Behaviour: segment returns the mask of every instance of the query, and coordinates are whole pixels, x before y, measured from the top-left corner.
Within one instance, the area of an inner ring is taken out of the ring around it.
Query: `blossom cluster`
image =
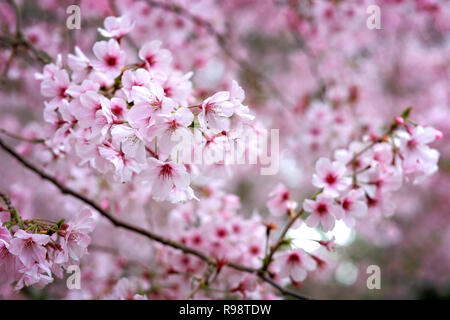
[[[409,123],[407,117],[397,117],[386,135],[367,138],[361,142],[357,141],[351,143],[348,149],[339,149],[334,152],[334,160],[323,157],[317,160],[311,184],[319,190],[309,199],[305,199],[300,212],[304,212],[308,214],[304,221],[307,226],[313,228],[320,226],[323,231],[327,232],[334,229],[336,220],[342,220],[350,228],[355,228],[357,222],[366,219],[374,221],[383,217],[388,217],[394,214],[395,206],[391,199],[392,193],[400,188],[405,180],[417,183],[436,172],[438,167],[439,152],[435,149],[429,147],[429,144],[442,137],[442,133],[431,127],[425,127]],[[290,252],[281,253],[275,256],[275,264],[281,272],[279,276],[290,277],[293,282],[303,281],[308,271],[314,270],[317,264],[315,260],[310,257],[301,249],[297,249]],[[297,203],[291,199],[289,190],[280,184],[272,193],[267,205],[274,216],[291,216],[297,207]],[[321,245],[330,248],[330,242],[325,242]],[[405,114],[409,113],[408,109]]]
[[[72,265],[78,265],[86,251],[91,241],[90,234],[95,228],[95,221],[90,209],[86,209],[66,223],[64,219],[56,223],[40,219],[23,220],[18,216],[13,216],[7,211],[3,212],[0,229],[0,279],[3,284],[14,284],[15,290],[19,290],[26,286],[33,286],[37,288],[42,288],[53,281],[54,277],[63,278],[65,269]]]
[[[194,140],[193,127],[201,131],[200,139],[196,139],[196,144],[225,148],[223,139],[236,139],[230,131],[249,125],[254,118],[243,103],[245,95],[241,87],[234,80],[229,91],[221,91],[194,105],[190,105],[195,99],[190,79],[192,73],[183,74],[173,67],[171,52],[163,48],[159,39],[148,42],[139,49],[139,61],[130,62],[130,58],[121,47],[121,38],[131,31],[133,26],[127,16],[117,18],[109,16],[105,21],[105,29],[99,29],[102,35],[111,39],[96,42],[93,46],[94,58],[88,58],[77,46],[74,53],[67,56],[68,70],[64,66],[60,55],[56,62],[45,66],[43,73],[35,75],[41,80],[41,94],[49,99],[45,102],[44,119],[53,125],[54,129],[51,145],[55,152],[66,154],[73,151],[83,164],[87,164],[104,175],[112,174],[118,182],[125,183],[137,176],[152,188],[152,196],[155,200],[177,202],[196,198],[189,182],[191,173],[181,161],[179,148],[174,151],[178,136]]]

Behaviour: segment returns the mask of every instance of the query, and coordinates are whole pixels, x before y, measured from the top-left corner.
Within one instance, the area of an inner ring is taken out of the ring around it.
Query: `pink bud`
[[[395,119],[398,124],[404,124],[404,119],[402,117],[398,116],[395,118]]]

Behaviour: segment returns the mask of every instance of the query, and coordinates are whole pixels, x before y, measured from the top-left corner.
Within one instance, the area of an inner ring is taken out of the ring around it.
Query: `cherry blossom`
[[[343,210],[344,214],[343,219],[348,227],[355,227],[355,218],[359,218],[364,217],[367,213],[367,205],[365,199],[365,195],[362,189],[351,190],[344,196],[339,201]]]
[[[148,160],[149,164],[148,174],[152,183],[152,188],[153,196],[155,199],[160,201],[169,199],[171,193],[175,187],[183,191],[188,189],[190,180],[189,175],[185,169],[184,165],[171,162],[166,162],[152,158]]]
[[[304,281],[307,276],[308,272],[313,271],[316,267],[316,263],[314,259],[307,254],[304,250],[300,249],[296,249],[288,252],[280,253],[276,259],[277,263],[274,267],[277,271],[278,276],[282,278],[286,277],[290,277],[293,281],[298,282]]]
[[[162,42],[157,40],[154,40],[143,45],[139,52],[139,58],[144,61],[149,69],[153,71],[162,71],[166,70],[169,66],[172,60],[172,56],[170,51],[161,48]]]
[[[266,203],[271,213],[276,216],[281,216],[290,214],[297,207],[297,203],[290,198],[290,192],[284,185],[280,184],[268,195],[272,198]]]
[[[330,196],[335,197],[339,195],[339,191],[343,191],[350,185],[351,181],[350,177],[345,177],[346,171],[345,165],[336,161],[332,162],[326,158],[320,158],[316,164],[316,174],[313,175],[313,184],[315,187],[322,188],[324,193]]]
[[[47,235],[34,234],[28,233],[23,230],[19,230],[14,233],[14,239],[12,240],[8,249],[12,254],[16,255],[25,266],[25,267],[30,268],[36,263],[39,264],[45,264],[45,259],[46,251],[44,247],[50,240],[49,236]]]
[[[112,39],[108,41],[102,41],[95,43],[93,47],[93,51],[98,61],[92,61],[92,65],[95,69],[99,71],[104,72],[112,77],[118,76],[121,72],[121,70],[125,64],[125,53],[121,50],[119,45],[116,40]]]
[[[335,219],[339,219],[342,218],[343,210],[333,199],[328,196],[324,194],[319,194],[315,200],[306,199],[303,204],[303,209],[311,214],[305,221],[306,224],[311,227],[316,227],[320,222],[322,227],[323,231],[327,231],[332,230],[335,224]]]
[[[109,38],[114,38],[119,41],[122,37],[128,33],[133,29],[135,24],[131,22],[129,16],[125,15],[118,17],[110,16],[105,19],[104,24],[104,28],[98,28],[98,30],[102,36]]]
[[[230,93],[225,91],[217,93],[210,97],[205,100],[202,105],[202,111],[199,115],[199,122],[203,128],[210,128],[220,130],[225,130],[229,128],[229,118],[233,115],[234,109],[233,103],[229,101],[230,97]]]

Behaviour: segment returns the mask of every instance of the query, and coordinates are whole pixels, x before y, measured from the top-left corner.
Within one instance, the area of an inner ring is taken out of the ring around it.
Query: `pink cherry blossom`
[[[158,40],[154,40],[143,45],[139,52],[139,58],[144,61],[149,69],[153,71],[163,71],[167,69],[170,65],[172,61],[172,57],[171,52],[165,49],[161,49],[162,42]]]
[[[12,239],[9,247],[9,251],[13,254],[17,256],[20,260],[27,268],[31,268],[35,264],[44,264],[46,256],[46,249],[43,247],[50,241],[50,237],[48,235],[34,234],[28,233],[23,230],[19,230],[14,233],[14,239]]]
[[[81,257],[87,252],[87,248],[91,241],[89,234],[94,230],[96,223],[92,213],[90,209],[84,209],[80,214],[75,217],[68,222],[68,229],[64,232],[65,234],[64,238],[66,242],[65,243],[65,252],[71,260],[76,262],[80,261]]]
[[[89,73],[92,69],[92,66],[90,60],[83,52],[78,46],[75,46],[75,54],[68,54],[67,62],[69,66],[73,72],[72,75],[72,79],[77,82],[84,79]]]
[[[342,191],[349,187],[351,183],[351,178],[346,176],[346,170],[345,165],[337,161],[333,162],[326,158],[320,158],[316,164],[316,174],[313,175],[313,183],[314,187],[323,188],[323,193],[334,197],[338,196],[340,191]]]
[[[272,214],[279,217],[285,216],[289,215],[291,211],[296,209],[297,203],[290,198],[290,192],[284,185],[280,184],[268,195],[272,198],[267,202],[267,206]]]
[[[114,145],[108,142],[104,142],[98,149],[99,155],[110,163],[114,166],[115,177],[121,182],[124,183],[130,181],[133,173],[138,173],[142,171],[143,165],[131,156],[122,151],[120,146],[120,142],[118,142]],[[131,140],[129,145],[131,153],[135,152],[137,153],[140,148],[134,149],[133,146],[133,140]]]
[[[96,42],[93,47],[93,51],[95,55],[98,60],[92,62],[92,66],[97,70],[103,72],[112,77],[118,76],[121,72],[121,70],[125,64],[126,55],[116,40],[112,39],[108,41],[104,41]]]
[[[233,115],[234,109],[233,103],[229,101],[230,97],[230,93],[225,91],[221,91],[208,98],[203,102],[202,107],[202,111],[199,115],[198,118],[201,125],[204,129],[208,128],[220,130],[225,130],[229,128],[229,118]]]
[[[191,124],[195,117],[189,109],[181,107],[175,111],[165,115],[164,113],[158,114],[155,120],[156,122],[146,133],[149,140],[157,137],[158,154],[168,156],[171,152],[178,139],[174,135],[179,135],[183,139],[191,141],[192,133],[187,127]]]
[[[304,281],[307,276],[308,272],[312,271],[316,268],[316,264],[315,260],[308,255],[304,250],[300,249],[294,249],[294,250],[282,253],[279,254],[276,258],[276,264],[274,268],[280,278],[290,277],[293,281],[298,282]]]
[[[128,15],[124,15],[120,17],[109,16],[105,19],[104,24],[104,28],[98,28],[98,30],[102,36],[109,38],[114,38],[119,41],[123,36],[130,32],[134,27],[135,23],[132,23]]]
[[[348,227],[355,227],[355,219],[363,217],[367,214],[367,206],[364,191],[361,189],[352,189],[344,196],[339,200],[344,213],[343,217],[343,221],[345,222]]]
[[[152,158],[149,161],[148,176],[152,186],[152,195],[155,200],[161,201],[169,199],[171,193],[175,187],[184,190],[188,189],[190,181],[190,177],[185,168],[184,165],[175,163],[170,161],[166,162]]]
[[[307,212],[311,213],[309,217],[304,222],[310,227],[316,227],[320,223],[321,223],[323,231],[328,231],[333,229],[335,224],[335,219],[340,219],[343,215],[343,210],[333,199],[328,196],[324,194],[319,194],[315,200],[306,199],[303,204],[303,209]]]
[[[419,175],[426,177],[433,173],[437,170],[437,161],[440,154],[434,149],[432,149],[427,145],[442,137],[443,134],[433,128],[429,127],[416,126],[411,133],[404,131],[399,131],[400,143],[400,149],[405,159],[403,163],[403,168],[406,174],[409,174],[415,172],[422,173]],[[415,181],[419,181],[417,176]]]

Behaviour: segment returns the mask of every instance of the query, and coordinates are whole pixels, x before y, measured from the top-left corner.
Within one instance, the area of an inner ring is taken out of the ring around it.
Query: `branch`
[[[47,52],[42,50],[38,49],[23,35],[22,29],[22,24],[21,13],[19,8],[16,3],[12,0],[7,0],[8,4],[12,7],[15,13],[16,17],[16,28],[15,33],[13,37],[9,37],[1,36],[0,41],[5,45],[11,47],[14,53],[21,47],[23,47],[27,50],[31,52],[35,59],[42,64],[45,65],[53,61],[51,57]]]
[[[19,214],[17,210],[12,205],[10,200],[8,196],[2,193],[0,193],[0,197],[3,201],[7,207],[7,208],[10,213],[14,218],[19,226],[22,228],[23,228],[23,224]]]
[[[196,293],[201,289],[208,285],[209,279],[211,275],[214,270],[214,265],[208,265],[208,267],[202,278],[201,278],[199,282],[186,297],[184,300],[186,300],[193,299]]]
[[[286,225],[280,235],[278,239],[278,240],[274,246],[272,246],[269,253],[265,259],[263,265],[261,269],[264,273],[267,269],[270,264],[275,253],[282,245],[284,241],[284,238],[287,233],[296,220],[303,214],[304,210],[302,208],[299,212],[294,215]]]
[[[22,141],[32,143],[38,144],[42,144],[45,143],[45,139],[39,138],[27,138],[8,131],[2,128],[0,128],[0,133],[2,133],[11,138]]]
[[[46,173],[29,162],[7,145],[0,138],[0,147],[7,153],[18,161],[24,166],[38,175],[43,179],[48,181],[59,189],[64,194],[70,195],[88,205],[94,209],[113,224],[114,226],[131,231],[144,236],[149,239],[197,257],[204,261],[211,266],[217,267],[216,261],[210,258],[203,253],[172,240],[168,239],[136,226],[134,226],[118,220],[109,213],[103,209],[97,204],[83,195],[62,184],[54,177]],[[230,262],[225,265],[236,270],[257,275],[261,279],[280,291],[283,295],[288,295],[303,300],[310,299],[306,297],[284,288],[280,286],[257,269],[252,268]]]

